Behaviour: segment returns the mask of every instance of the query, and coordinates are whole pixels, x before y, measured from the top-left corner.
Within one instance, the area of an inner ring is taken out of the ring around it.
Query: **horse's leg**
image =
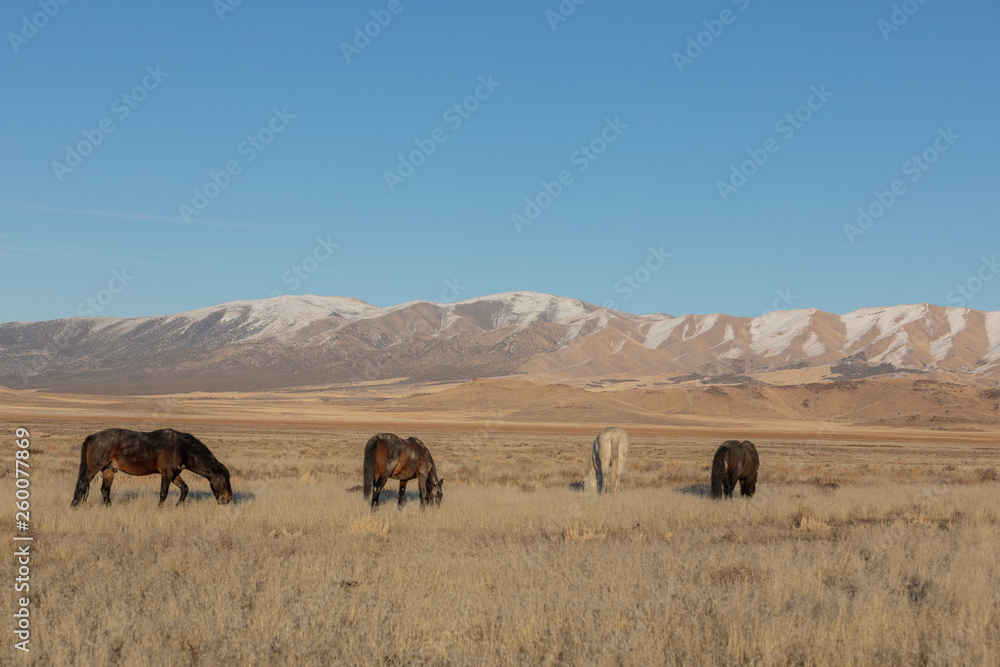
[[[420,475],[418,478],[418,483],[420,502],[421,507],[423,507],[427,504],[428,500],[427,495],[427,479],[426,475]]]
[[[401,480],[399,485],[398,506],[401,508],[404,502],[405,492],[407,481],[405,480]]]
[[[730,498],[732,497],[736,486],[736,472],[732,466],[728,466],[724,478],[724,493],[725,497]]]
[[[373,508],[378,506],[379,497],[382,490],[388,479],[388,473],[385,471],[375,479],[372,494],[372,506]]]
[[[188,487],[185,482],[181,478],[179,473],[173,478],[173,484],[179,487],[180,491],[180,497],[177,504],[183,503],[185,499],[188,492]]]
[[[101,490],[103,502],[106,506],[111,504],[110,497],[110,492],[115,472],[110,466],[102,471],[102,483]]]
[[[177,472],[166,470],[161,473],[161,484],[159,504],[161,507],[167,497],[169,488],[172,481],[176,476]]]

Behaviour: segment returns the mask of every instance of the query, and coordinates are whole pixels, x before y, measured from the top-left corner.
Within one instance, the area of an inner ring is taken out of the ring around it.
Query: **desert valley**
[[[384,309],[342,297],[291,297],[230,304],[172,316],[126,320],[98,318],[0,324],[0,415],[9,441],[18,427],[30,431],[33,545],[32,618],[39,664],[134,664],[154,655],[161,664],[239,663],[466,664],[658,663],[663,664],[996,664],[1000,658],[1000,388],[1000,314],[920,305],[866,310],[842,316],[811,310],[769,313],[760,317],[632,315],[550,295],[515,293],[451,304],[413,303]],[[185,472],[191,492],[184,505],[157,506],[158,478],[116,475],[110,508],[101,508],[95,482],[87,505],[69,508],[84,436],[112,426],[144,431],[170,427],[196,435],[231,469],[234,503],[218,507],[203,478]],[[445,480],[443,505],[422,510],[414,488],[398,511],[393,480],[382,497],[394,501],[372,513],[361,495],[361,454],[369,435],[385,431],[421,438]],[[714,448],[729,438],[753,440],[761,456],[757,495],[712,502],[708,487]],[[593,437],[606,425],[623,426],[632,437],[620,494],[600,496],[579,489]],[[4,485],[13,488],[12,455],[0,465]],[[15,523],[12,503],[0,512],[7,525]]]

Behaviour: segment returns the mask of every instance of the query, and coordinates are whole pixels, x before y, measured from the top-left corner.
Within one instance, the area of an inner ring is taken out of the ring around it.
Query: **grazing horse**
[[[82,445],[80,470],[72,505],[76,506],[88,496],[90,483],[99,471],[103,474],[102,493],[104,505],[110,505],[110,492],[115,472],[119,471],[138,476],[157,473],[161,474],[160,505],[165,501],[171,482],[180,488],[179,504],[185,500],[189,488],[179,475],[185,469],[209,479],[211,488],[219,504],[229,503],[232,497],[229,470],[219,462],[206,446],[193,436],[170,429],[164,429],[151,432],[139,432],[123,429],[112,428],[87,436]]]
[[[588,463],[588,468],[583,480],[584,489],[595,488],[598,493],[620,492],[620,483],[629,446],[629,436],[624,429],[617,427],[608,427],[603,429],[594,441]]]
[[[721,498],[723,494],[728,498],[732,497],[737,481],[739,481],[741,494],[750,497],[754,495],[758,473],[759,457],[756,449],[752,442],[744,441],[728,440],[721,444],[714,456],[711,475],[711,494],[713,499]]]
[[[394,434],[380,433],[371,437],[365,446],[363,470],[363,489],[365,499],[371,498],[371,508],[377,507],[380,493],[389,478],[399,480],[398,507],[403,505],[406,483],[414,478],[418,479],[421,506],[431,503],[436,505],[441,503],[443,495],[443,479],[439,478],[435,465],[430,453],[422,441],[414,437],[404,440]]]

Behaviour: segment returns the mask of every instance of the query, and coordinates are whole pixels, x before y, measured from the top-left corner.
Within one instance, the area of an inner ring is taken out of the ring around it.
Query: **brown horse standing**
[[[727,498],[732,497],[738,479],[740,486],[741,495],[750,497],[754,495],[759,465],[759,457],[753,442],[729,440],[721,444],[714,456],[711,475],[711,494],[713,499],[721,498],[724,494]]]
[[[179,475],[185,469],[209,479],[211,488],[219,504],[229,503],[232,497],[229,471],[196,437],[170,429],[164,429],[146,433],[123,429],[111,428],[87,437],[82,446],[80,470],[72,505],[76,506],[88,496],[90,483],[99,471],[103,474],[102,493],[104,505],[110,505],[110,491],[115,472],[119,471],[138,476],[157,473],[161,474],[160,505],[165,501],[171,482],[180,488],[179,504],[185,500],[189,488]]]
[[[371,437],[365,446],[363,470],[363,487],[365,499],[371,498],[371,507],[377,507],[380,493],[389,478],[400,480],[398,506],[402,506],[404,500],[406,483],[410,480],[418,478],[421,506],[431,503],[440,505],[443,495],[443,480],[438,477],[435,465],[429,451],[419,439],[412,437],[404,440],[393,434],[381,433]]]

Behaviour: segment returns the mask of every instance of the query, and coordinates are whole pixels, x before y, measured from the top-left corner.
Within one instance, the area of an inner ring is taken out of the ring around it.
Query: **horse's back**
[[[390,455],[395,453],[396,455],[400,451],[406,442],[394,434],[390,433],[379,433],[372,436],[366,444],[365,449],[366,455],[370,452],[377,453],[385,452]]]
[[[366,444],[365,449],[365,460],[371,468],[375,476],[380,476],[384,471],[387,476],[391,476],[399,465],[401,460],[408,460],[412,455],[414,444],[392,433],[379,433],[372,436]],[[426,450],[420,444],[420,448]]]
[[[118,469],[133,475],[145,475],[160,472],[165,469],[181,469],[191,467],[193,462],[211,465],[217,462],[207,447],[193,436],[171,429],[161,429],[150,432],[142,432],[126,429],[112,428],[93,435],[93,451],[97,458],[114,462]]]
[[[127,440],[137,433],[128,429],[114,428],[108,428],[88,436],[85,440],[83,446],[87,455],[94,460],[103,460],[106,462],[121,445],[122,442]]]
[[[754,444],[750,441],[729,440],[722,443],[717,451],[716,456],[723,454],[726,464],[736,472],[737,476],[747,476],[755,473],[759,465],[759,457]]]
[[[629,437],[627,431],[619,427],[606,427],[599,434],[595,440],[594,447],[594,452],[601,460],[610,459],[616,452],[620,460],[627,452],[629,444]]]

